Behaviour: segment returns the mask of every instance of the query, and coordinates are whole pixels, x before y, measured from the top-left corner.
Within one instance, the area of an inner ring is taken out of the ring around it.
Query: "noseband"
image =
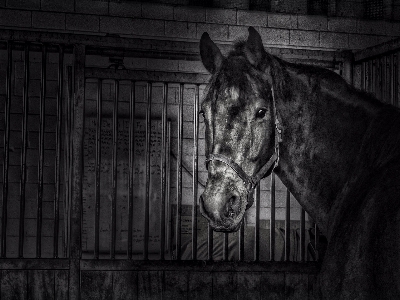
[[[281,127],[279,121],[277,117],[276,106],[274,95],[274,91],[272,87],[271,87],[273,106],[273,112],[275,120],[275,129],[274,142],[275,146],[274,149],[274,153],[267,162],[255,175],[251,176],[247,175],[239,165],[232,159],[221,154],[210,154],[206,160],[206,164],[211,161],[216,160],[224,163],[228,166],[244,181],[246,188],[248,196],[252,193],[255,188],[260,181],[265,175],[272,166],[273,166],[272,172],[279,163],[279,144],[282,140],[281,133],[282,132]]]

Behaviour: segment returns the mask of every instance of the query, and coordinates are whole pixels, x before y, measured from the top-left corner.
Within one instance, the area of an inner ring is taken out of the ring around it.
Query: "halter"
[[[273,87],[271,87],[273,106],[273,111],[275,119],[275,131],[274,142],[275,146],[274,149],[274,153],[267,162],[256,174],[252,176],[248,176],[238,164],[232,159],[221,154],[210,154],[206,160],[206,164],[211,161],[216,160],[224,163],[228,166],[244,181],[248,195],[250,195],[260,181],[272,166],[273,166],[272,172],[275,169],[279,162],[279,144],[282,140],[282,130],[278,119],[276,110],[276,106]]]

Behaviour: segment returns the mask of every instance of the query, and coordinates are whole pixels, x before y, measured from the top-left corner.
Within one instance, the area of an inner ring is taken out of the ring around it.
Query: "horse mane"
[[[323,87],[326,89],[334,91],[342,91],[347,94],[349,93],[358,98],[362,98],[365,104],[370,104],[380,106],[388,105],[375,98],[377,97],[370,92],[364,91],[347,82],[343,77],[331,70],[319,66],[286,61],[274,55],[268,53],[269,56],[273,58],[274,65],[280,65],[282,69],[290,68],[296,71],[297,75],[304,75],[308,77],[314,90],[319,90]],[[227,58],[238,57],[245,57],[245,48],[247,41],[244,39],[239,39],[234,44],[232,49],[227,53]],[[287,76],[283,73],[277,70],[272,70],[274,74],[273,75],[277,80],[276,82],[283,84],[288,80]]]

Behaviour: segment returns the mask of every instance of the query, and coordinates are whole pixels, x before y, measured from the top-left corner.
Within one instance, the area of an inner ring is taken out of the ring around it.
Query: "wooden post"
[[[354,57],[351,51],[346,51],[345,60],[344,58],[343,65],[343,76],[345,79],[349,84],[353,84],[353,65]]]
[[[83,157],[84,118],[85,76],[84,78],[85,60],[85,46],[80,44],[74,46],[74,94],[72,106],[73,106],[72,150],[72,179],[71,212],[70,217],[71,221],[70,256],[70,268],[69,291],[69,295],[71,299],[80,299],[80,269],[81,247],[81,224],[82,202]]]

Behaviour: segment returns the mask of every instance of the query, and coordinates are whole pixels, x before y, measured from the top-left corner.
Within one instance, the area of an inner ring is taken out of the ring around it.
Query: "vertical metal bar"
[[[41,79],[41,90],[39,107],[39,148],[38,171],[38,183],[37,206],[37,217],[36,240],[36,257],[40,258],[41,256],[42,216],[43,189],[44,183],[43,181],[44,177],[44,146],[45,124],[45,112],[46,90],[46,62],[47,56],[46,45],[43,44],[42,49]]]
[[[290,192],[287,188],[286,195],[286,208],[285,227],[285,261],[289,261],[290,260],[289,255],[290,257]]]
[[[194,122],[193,145],[193,196],[192,219],[192,259],[197,261],[197,211],[198,189],[198,149],[199,127],[199,85],[196,85],[195,91],[194,108]]]
[[[300,213],[300,261],[303,262],[305,261],[305,211],[302,207]]]
[[[136,102],[135,93],[135,82],[131,82],[130,96],[129,117],[129,173],[128,210],[128,244],[127,255],[128,259],[132,259],[132,245],[133,223],[133,201],[134,193],[133,195],[134,185],[134,164],[135,160],[134,156],[135,150],[135,129],[134,125],[135,121],[135,100]]]
[[[374,93],[375,97],[379,98],[379,94],[381,81],[381,69],[380,60],[381,59],[377,58],[373,60],[375,64],[374,73],[374,78],[375,82],[374,89]]]
[[[254,254],[254,259],[255,261],[259,261],[260,241],[260,184],[258,184],[255,191],[255,206],[256,210],[255,214],[255,235]]]
[[[396,54],[396,58],[395,63],[396,61],[396,66],[395,77],[396,75],[395,84],[395,94],[396,100],[395,105],[398,107],[400,107],[400,94],[399,96],[400,88],[400,52],[397,52]]]
[[[374,93],[376,93],[376,88],[374,91],[374,87],[373,83],[375,79],[374,73],[378,73],[376,71],[379,67],[379,64],[374,62],[375,61],[371,60],[369,61],[368,62],[368,70],[367,75],[368,73],[367,82],[367,92]],[[375,67],[374,66],[375,63]],[[374,71],[375,68],[375,72]]]
[[[100,177],[101,155],[101,138],[102,116],[102,81],[100,78],[97,82],[97,89],[96,112],[96,117],[95,148],[95,199],[94,234],[94,258],[97,259],[99,258],[99,242],[100,228],[99,224],[100,214],[100,188],[101,184]]]
[[[368,63],[369,72],[368,70],[369,78],[368,76],[369,83],[369,92],[374,93],[378,93],[379,91],[379,80],[377,81],[378,85],[376,89],[374,85],[375,76],[374,78],[374,73],[378,73],[376,69],[375,67],[374,69],[374,64],[373,60],[370,60]],[[379,73],[380,67],[380,66],[379,65],[378,69]]]
[[[163,260],[165,259],[165,236],[166,214],[166,194],[167,186],[166,182],[167,182],[166,178],[167,160],[167,110],[168,88],[168,84],[163,82],[163,96],[162,119],[162,138],[161,161],[161,200],[160,221],[161,219],[160,226],[160,259]]]
[[[176,211],[177,215],[176,224],[176,256],[177,260],[181,260],[181,224],[182,202],[182,153],[183,131],[183,105],[184,85],[180,83],[179,92],[179,97],[178,120],[178,146],[177,169],[177,207]]]
[[[383,77],[383,93],[382,98],[384,102],[389,103],[390,100],[388,96],[388,59],[387,55],[383,57],[384,70]]]
[[[385,99],[383,99],[384,81],[384,69],[385,71],[383,60],[385,58],[381,58],[379,59],[380,69],[380,73],[379,88],[378,99],[382,100],[381,101]]]
[[[172,246],[173,248],[172,233],[173,228],[172,225],[172,220],[170,210],[171,210],[170,199],[170,178],[171,170],[170,166],[171,166],[170,160],[171,146],[171,127],[169,122],[167,123],[166,156],[166,188],[167,186],[166,193],[166,216],[168,216],[168,221],[171,225],[170,226],[166,226],[165,231],[166,231],[166,235],[168,238],[166,247],[169,251],[169,254],[173,252]]]
[[[213,247],[214,249],[213,240],[213,231],[210,225],[208,223],[208,233],[207,238],[208,256],[208,260],[213,260]]]
[[[21,172],[20,195],[20,204],[19,227],[19,250],[18,257],[23,258],[24,240],[24,233],[25,215],[26,193],[26,168],[27,136],[28,111],[28,107],[29,75],[29,44],[25,44],[24,51],[25,56],[24,63],[24,76],[23,99],[23,104],[22,111],[23,109],[22,126],[22,138],[21,161]]]
[[[390,84],[390,62],[390,57],[391,56],[387,55],[385,57],[385,77],[384,84],[385,82],[384,93],[384,101],[388,103],[391,103]]]
[[[361,76],[361,80],[362,88],[365,92],[366,90],[366,76],[367,78],[366,71],[366,62],[362,62]]]
[[[224,233],[223,236],[224,240],[223,247],[223,259],[224,261],[228,261],[229,255],[229,237],[228,233]]]
[[[72,145],[72,111],[73,87],[74,83],[72,66],[67,66],[67,84],[68,82],[67,90],[67,100],[65,103],[66,112],[65,117],[65,133],[64,170],[64,177],[66,180],[66,191],[64,207],[64,232],[65,230],[64,239],[64,256],[69,257],[70,250],[69,245],[70,245],[71,223],[71,210],[72,188],[72,170],[73,166],[72,153],[72,147],[69,145]]]
[[[12,66],[12,43],[10,40],[7,44],[7,54],[8,58],[7,62],[6,85],[6,99],[4,113],[5,111],[4,120],[4,141],[3,164],[3,185],[2,218],[2,225],[1,248],[1,257],[4,258],[6,257],[7,242],[7,220],[8,190],[8,184],[9,162],[9,157],[10,125],[10,114],[11,96],[12,90],[11,86]]]
[[[245,230],[244,225],[244,221],[242,221],[241,226],[239,232],[239,261],[244,261],[244,232]]]
[[[100,227],[99,223],[100,217],[100,192],[101,182],[100,178],[101,160],[101,138],[102,116],[102,81],[100,78],[97,83],[97,90],[96,113],[96,137],[95,160],[95,227],[95,233],[94,258],[97,259],[99,258],[99,243]]]
[[[371,60],[371,65],[372,63],[371,70],[371,80],[372,92],[375,96],[376,95],[377,87],[377,83],[378,81],[376,79],[376,65],[375,60]]]
[[[110,258],[113,259],[115,258],[116,236],[116,213],[117,191],[117,159],[118,137],[118,109],[119,87],[119,81],[115,79],[114,84],[114,93],[113,116],[113,133],[112,137],[113,141],[112,156],[112,184],[111,207],[111,235],[110,254]]]
[[[60,166],[61,160],[61,151],[62,123],[62,119],[63,111],[62,113],[63,91],[63,76],[64,54],[63,47],[59,45],[58,80],[57,107],[56,141],[56,147],[55,170],[55,186],[54,209],[54,233],[53,256],[54,258],[58,258],[59,252],[58,246],[59,232],[59,204],[61,196],[61,170]]]
[[[145,129],[146,137],[146,143],[145,148],[146,156],[145,160],[146,172],[145,170],[146,176],[145,199],[145,206],[144,227],[144,240],[143,259],[148,261],[149,239],[149,215],[150,193],[150,154],[151,148],[150,150],[151,138],[151,115],[152,87],[152,83],[148,81],[147,86],[147,97],[146,120],[146,131]]]
[[[391,104],[394,105],[395,105],[396,101],[395,92],[395,79],[396,75],[395,66],[396,68],[395,59],[395,54],[391,54],[390,57],[390,66],[391,64],[390,73],[390,86]]]
[[[318,251],[319,243],[319,230],[317,225],[316,222],[314,227],[315,229],[315,239],[314,243],[315,255],[315,260],[318,261],[319,261],[319,255]]]
[[[274,261],[275,255],[275,212],[276,208],[275,187],[275,173],[271,173],[271,201],[270,222],[270,261]]]

